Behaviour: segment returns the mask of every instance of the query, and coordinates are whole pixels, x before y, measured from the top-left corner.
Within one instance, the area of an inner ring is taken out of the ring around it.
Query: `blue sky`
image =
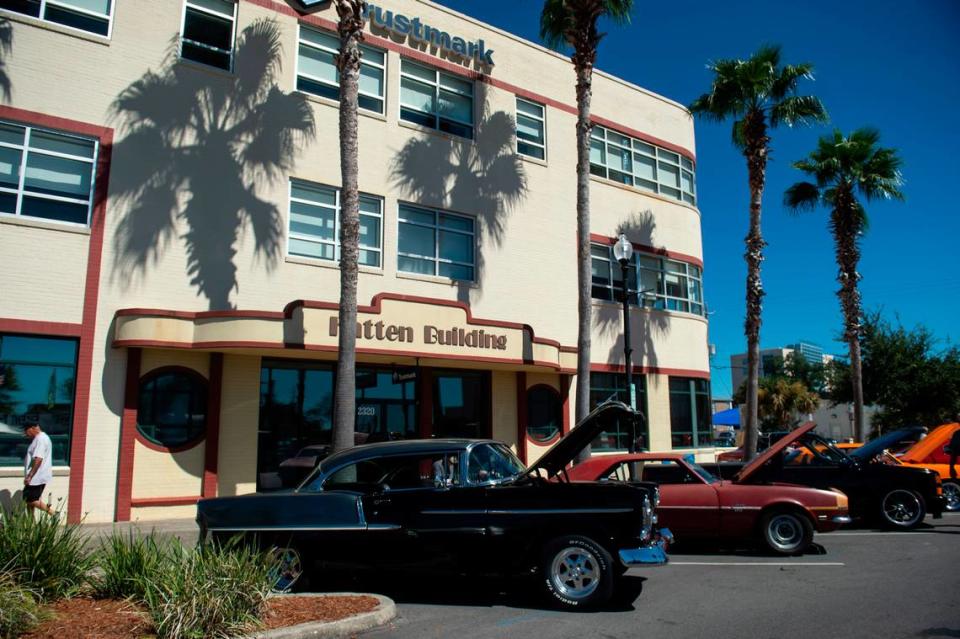
[[[821,96],[832,118],[827,128],[775,129],[764,204],[763,230],[768,246],[762,274],[766,290],[761,347],[779,346],[802,339],[818,343],[829,352],[846,352],[836,340],[841,327],[833,246],[824,209],[797,217],[786,213],[781,203],[783,191],[802,176],[789,165],[812,151],[819,136],[837,127],[846,132],[867,124],[881,130],[881,145],[896,147],[904,161],[906,203],[876,202],[867,205],[871,226],[862,244],[861,287],[866,309],[877,309],[908,326],[923,323],[945,342],[960,339],[960,210],[946,187],[960,177],[956,150],[960,145],[956,109],[960,101],[960,7],[958,0],[893,1],[889,0],[797,0],[787,3],[753,0],[714,2],[659,3],[636,1],[631,25],[621,28],[606,24],[597,67],[685,104],[708,89],[711,77],[705,62],[719,58],[746,57],[762,43],[780,43],[786,63],[813,62],[816,81],[803,83],[802,90]],[[696,122],[699,206],[702,212],[706,298],[711,311],[710,341],[718,346],[713,362],[713,396],[730,395],[729,355],[745,351],[743,328],[745,266],[742,257],[747,224],[748,191],[744,159],[730,144],[730,125]],[[540,0],[440,0],[442,4],[529,39],[538,41]]]

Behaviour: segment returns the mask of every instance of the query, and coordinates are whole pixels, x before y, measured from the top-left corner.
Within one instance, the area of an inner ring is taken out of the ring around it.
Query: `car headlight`
[[[652,532],[654,521],[653,509],[648,498],[644,496],[642,508],[642,526],[640,535],[642,540],[645,540],[649,538]]]

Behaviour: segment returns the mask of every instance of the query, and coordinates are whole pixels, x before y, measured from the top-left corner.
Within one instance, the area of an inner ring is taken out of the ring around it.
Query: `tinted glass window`
[[[25,453],[29,444],[22,431],[23,424],[38,421],[53,443],[53,463],[57,466],[68,465],[74,403],[76,372],[77,342],[71,339],[56,339],[5,334],[0,334],[0,466],[23,466]]]
[[[200,374],[177,370],[151,374],[141,380],[137,418],[137,425],[139,433],[151,442],[167,447],[177,447],[196,441],[204,436],[206,426],[207,406],[207,382]]]
[[[528,415],[527,430],[528,434],[534,441],[543,442],[550,440],[558,434],[562,426],[562,406],[559,393],[551,387],[543,386],[536,386],[527,390],[527,403]]]

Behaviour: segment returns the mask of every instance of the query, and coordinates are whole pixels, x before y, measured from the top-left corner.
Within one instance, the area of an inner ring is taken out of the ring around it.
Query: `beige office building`
[[[0,248],[5,270],[0,282],[0,501],[19,500],[25,443],[20,425],[37,419],[54,440],[56,475],[47,493],[66,502],[70,519],[94,521],[191,517],[198,498],[279,489],[297,481],[329,443],[337,346],[339,165],[335,9],[322,1],[310,10],[292,0],[45,0],[0,3],[0,36],[9,35],[0,68]],[[363,50],[359,131],[361,234],[356,441],[441,436],[493,437],[506,441],[529,463],[572,425],[576,359],[575,77],[568,58],[424,0],[384,0],[371,8]],[[638,402],[650,419],[644,442],[650,449],[710,452],[707,323],[703,299],[700,215],[696,201],[693,121],[684,106],[599,71],[594,77],[591,197],[594,250],[592,397],[625,397],[619,265],[611,257],[611,243],[624,232],[637,250],[627,281],[633,297],[632,329]],[[627,433],[610,431],[594,441],[594,452],[626,447]]]

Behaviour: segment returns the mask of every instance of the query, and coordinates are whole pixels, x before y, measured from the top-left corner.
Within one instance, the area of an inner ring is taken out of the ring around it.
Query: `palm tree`
[[[746,60],[728,59],[712,63],[707,67],[715,74],[710,92],[702,95],[690,105],[691,112],[714,122],[733,118],[732,139],[746,157],[750,193],[749,230],[745,240],[746,246],[745,259],[747,263],[745,332],[748,345],[748,370],[746,400],[745,457],[749,460],[755,455],[758,427],[759,334],[760,330],[763,292],[760,270],[765,243],[761,233],[761,209],[770,145],[768,130],[783,124],[809,123],[827,120],[826,112],[818,97],[797,95],[797,85],[800,79],[812,79],[812,65],[808,63],[796,65],[780,65],[780,46],[765,45]]]
[[[848,344],[851,367],[851,377],[854,405],[854,436],[857,442],[864,439],[862,362],[860,340],[863,326],[861,300],[857,284],[861,276],[857,271],[860,254],[859,240],[868,225],[866,212],[857,195],[869,201],[878,198],[903,200],[904,196],[899,189],[902,183],[900,171],[901,161],[895,149],[878,147],[879,131],[862,127],[846,137],[838,130],[820,139],[817,148],[808,158],[794,163],[795,168],[814,178],[815,182],[797,182],[784,193],[784,204],[793,211],[813,210],[819,203],[830,210],[830,229],[834,236],[840,288],[837,293],[844,316],[844,337]]]
[[[598,45],[604,34],[598,31],[598,20],[605,17],[620,25],[628,23],[633,0],[546,0],[541,14],[540,37],[552,48],[568,46],[573,50],[571,58],[576,74],[577,123],[576,127],[577,143],[577,226],[578,248],[577,252],[578,290],[578,353],[575,416],[577,423],[589,413],[591,337],[592,284],[590,242],[589,153],[591,127],[590,112],[592,88],[592,74],[596,59]],[[580,458],[589,456],[589,449],[585,449]]]
[[[341,44],[336,62],[339,74],[340,90],[339,132],[341,165],[340,256],[339,262],[341,285],[339,307],[339,338],[332,441],[333,451],[354,446],[356,387],[356,336],[359,230],[358,153],[358,89],[361,53],[359,48],[364,24],[365,0],[335,0],[339,19],[338,28]]]

